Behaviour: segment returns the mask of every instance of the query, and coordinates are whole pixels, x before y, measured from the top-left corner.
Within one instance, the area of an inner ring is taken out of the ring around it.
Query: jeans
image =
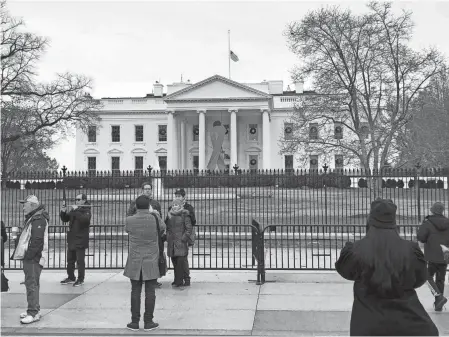
[[[157,279],[142,281],[142,271],[140,275],[140,280],[131,280],[131,284],[132,288],[131,293],[131,318],[133,323],[139,323],[141,316],[140,312],[141,306],[141,298],[142,286],[145,282],[145,303],[144,322],[147,323],[152,321],[155,307],[155,299],[156,301],[155,289],[157,286]]]
[[[40,264],[34,261],[30,260],[23,260],[23,269],[25,276],[25,285],[26,289],[28,306],[27,313],[28,314],[34,317],[40,310],[39,298],[40,284],[40,278],[41,272],[43,268]]]
[[[68,276],[71,280],[75,280],[76,278],[74,273],[75,269],[75,262],[77,263],[78,273],[78,280],[83,281],[84,281],[85,275],[85,249],[78,249],[74,250],[68,250],[67,253],[67,272]]]
[[[177,285],[181,285],[183,282],[183,280],[190,280],[189,267],[188,263],[187,256],[177,256],[171,258],[173,264],[174,270],[174,283]]]
[[[446,271],[448,265],[443,263],[437,263],[429,262],[428,265],[428,278],[429,282],[434,280],[434,275],[435,277],[435,283],[442,295],[443,294],[444,296],[444,285],[445,281]]]

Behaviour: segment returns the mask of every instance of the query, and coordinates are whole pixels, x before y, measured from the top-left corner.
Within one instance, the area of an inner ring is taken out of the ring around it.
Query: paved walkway
[[[122,270],[88,271],[85,285],[81,287],[63,286],[58,283],[66,274],[62,271],[44,270],[41,277],[41,321],[25,326],[20,324],[19,315],[26,308],[25,287],[19,284],[23,279],[23,273],[19,271],[5,271],[11,285],[10,292],[1,294],[1,335],[57,336],[61,335],[94,336],[129,335],[300,335],[348,335],[350,315],[352,304],[352,283],[344,280],[334,272],[298,272],[268,271],[267,283],[261,286],[254,284],[256,272],[222,271],[192,271],[192,287],[174,290],[170,284],[173,278],[172,271],[162,279],[163,287],[157,290],[155,320],[161,327],[153,332],[133,332],[124,328],[130,319],[130,283],[122,274]],[[418,291],[421,300],[439,328],[441,335],[449,335],[449,311],[434,313],[432,309],[432,297],[427,287],[423,286]]]

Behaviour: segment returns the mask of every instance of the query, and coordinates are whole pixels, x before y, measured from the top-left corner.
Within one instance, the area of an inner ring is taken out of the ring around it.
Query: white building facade
[[[144,97],[112,98],[102,98],[101,121],[99,126],[91,127],[87,134],[78,130],[76,136],[76,170],[146,170],[149,165],[155,170],[229,169],[237,165],[242,169],[284,169],[317,168],[324,164],[310,154],[309,167],[299,167],[297,156],[306,154],[280,154],[279,141],[285,132],[289,133],[288,120],[293,110],[293,105],[299,95],[313,94],[313,92],[303,92],[303,82],[296,83],[294,91],[283,91],[283,81],[272,81],[248,84],[239,83],[218,75],[216,75],[195,84],[179,83],[168,85],[165,94],[163,85],[159,83],[154,84],[153,93]],[[332,168],[339,164],[328,163]]]

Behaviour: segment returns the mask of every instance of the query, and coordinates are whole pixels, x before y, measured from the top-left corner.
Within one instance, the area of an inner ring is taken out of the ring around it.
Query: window
[[[119,175],[120,171],[120,157],[111,157],[111,168],[113,175]]]
[[[159,156],[158,159],[159,166],[161,173],[165,173],[167,170],[167,156]]]
[[[198,174],[199,170],[199,157],[198,155],[194,155],[193,158],[193,168],[194,174]]]
[[[193,128],[193,141],[198,141],[199,139],[199,125],[194,125]]]
[[[310,170],[318,170],[318,156],[316,155],[310,155]]]
[[[95,126],[89,126],[88,129],[88,142],[91,143],[95,143],[96,141],[97,131],[97,127]]]
[[[111,138],[112,142],[120,142],[120,126],[116,125],[112,125],[114,126],[111,126]]]
[[[143,134],[143,125],[135,125],[135,141],[138,142],[143,142],[144,137]]]
[[[309,139],[318,139],[318,123],[310,123],[309,126]]]
[[[167,125],[158,125],[158,140],[161,142],[166,142],[167,140]]]
[[[252,141],[258,141],[258,125],[256,124],[249,124],[248,130],[249,140]]]
[[[291,140],[293,135],[293,123],[284,123],[284,139],[287,140]]]
[[[343,157],[343,155],[335,155],[335,169],[342,170],[344,166]]]
[[[88,157],[88,170],[89,172],[94,171],[96,171],[96,157]]]
[[[285,167],[285,171],[289,173],[293,172],[293,155],[285,155],[284,160]]]
[[[135,170],[143,171],[143,156],[135,156]]]
[[[334,138],[337,139],[342,139],[343,137],[343,131],[342,124],[337,122],[334,125]]]

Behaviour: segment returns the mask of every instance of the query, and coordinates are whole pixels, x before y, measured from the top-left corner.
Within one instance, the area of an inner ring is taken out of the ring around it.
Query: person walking
[[[171,206],[166,223],[167,227],[167,255],[171,258],[174,268],[174,282],[171,284],[176,287],[180,287],[185,285],[184,280],[185,275],[189,272],[185,270],[186,263],[185,262],[188,256],[188,242],[191,241],[192,231],[193,230],[188,210],[184,209],[180,200],[175,199]]]
[[[368,218],[369,230],[364,238],[353,243],[347,242],[341,251],[339,259],[335,264],[337,272],[344,278],[354,282],[353,291],[354,297],[350,323],[350,336],[406,335],[438,336],[438,330],[419,300],[415,289],[421,287],[427,280],[426,260],[417,242],[412,242],[401,238],[396,223],[396,213],[397,207],[391,200],[377,199],[371,203],[371,210]]]
[[[188,243],[188,246],[193,246],[194,242],[195,232],[196,220],[194,208],[192,205],[186,202],[186,191],[182,188],[180,188],[175,191],[174,195],[174,199],[180,201],[182,205],[183,209],[187,210],[189,213],[190,220],[193,227],[192,230],[192,234]],[[183,283],[184,286],[191,286],[191,281],[189,265],[188,258],[184,258],[184,265],[183,272],[184,270]],[[166,224],[169,218],[168,213],[165,220]],[[167,211],[170,212],[171,210],[171,205]]]
[[[25,224],[11,258],[14,260],[22,260],[25,277],[25,283],[28,306],[28,310],[20,315],[21,323],[25,324],[29,324],[40,320],[40,303],[39,299],[40,285],[40,277],[42,270],[46,263],[46,257],[48,253],[48,223],[50,219],[44,205],[40,204],[38,198],[34,195],[28,195],[25,199],[19,201],[23,206],[23,210],[25,214]]]
[[[447,303],[447,299],[444,295],[444,285],[448,263],[444,257],[441,245],[449,247],[449,219],[444,216],[444,205],[439,202],[435,202],[430,209],[431,214],[426,216],[417,233],[417,237],[420,242],[424,243],[424,256],[428,264],[428,277],[429,285],[433,288],[433,292],[435,297],[434,306],[434,311],[442,311],[443,307]]]
[[[133,331],[139,330],[142,285],[145,284],[145,301],[144,324],[144,330],[148,331],[156,329],[160,324],[153,322],[156,297],[155,290],[157,286],[157,280],[160,276],[159,267],[159,235],[163,235],[165,231],[165,225],[156,212],[149,210],[150,200],[145,196],[141,196],[136,199],[136,214],[126,217],[125,230],[128,234],[129,240],[129,252],[124,272],[124,276],[130,278],[131,284],[131,321],[126,327]]]
[[[85,276],[85,251],[89,246],[89,231],[91,216],[91,208],[86,206],[89,205],[86,194],[80,194],[76,196],[76,205],[69,206],[69,211],[65,205],[61,208],[60,217],[63,222],[69,222],[69,229],[67,233],[67,242],[68,246],[67,255],[67,277],[60,282],[63,285],[72,284],[76,287],[84,284]],[[75,277],[75,261],[78,269],[78,278]]]

